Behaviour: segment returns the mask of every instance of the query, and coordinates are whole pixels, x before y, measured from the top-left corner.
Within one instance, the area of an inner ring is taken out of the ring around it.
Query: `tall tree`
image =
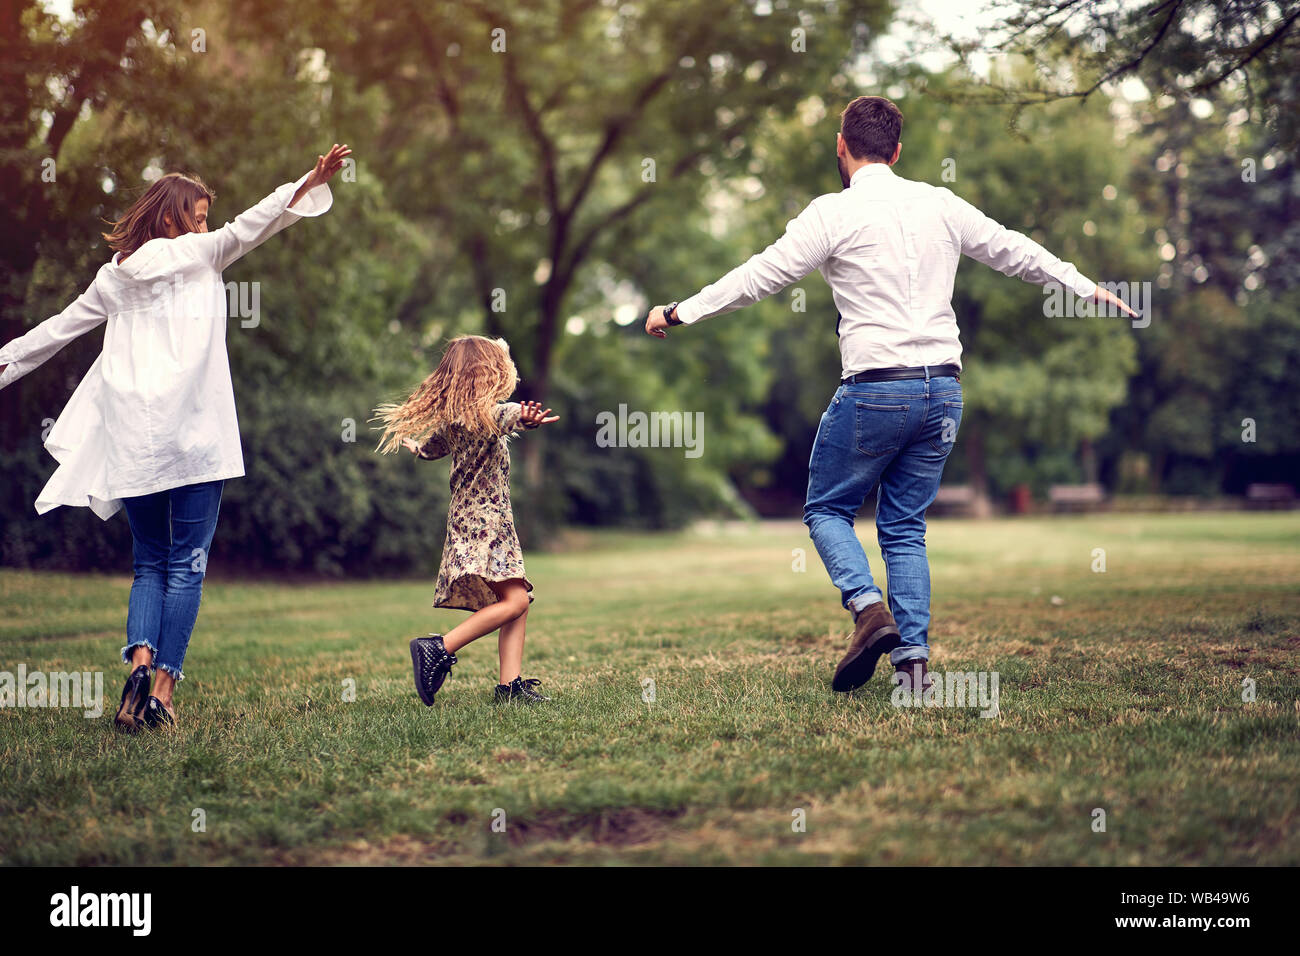
[[[382,98],[373,163],[405,210],[455,251],[451,260],[436,252],[400,313],[409,320],[428,320],[432,289],[444,279],[465,290],[487,334],[508,336],[522,369],[524,394],[545,397],[576,281],[591,263],[610,257],[626,223],[647,223],[647,216],[679,217],[722,178],[743,170],[752,154],[753,136],[769,113],[789,112],[809,89],[820,89],[864,48],[865,40],[884,26],[890,9],[884,0],[759,5],[746,0],[609,4],[586,0],[547,0],[513,7],[467,2],[372,4],[342,3],[337,17],[308,19],[312,35],[342,72],[356,78],[359,93],[378,92]],[[525,447],[526,471],[535,480],[539,471],[535,448]],[[264,4],[248,9],[250,20],[265,16]],[[470,282],[450,277],[453,263]],[[277,22],[294,29],[281,12]]]
[[[1103,443],[1113,482],[1138,490],[1214,491],[1241,461],[1253,462],[1263,477],[1283,469],[1295,430],[1284,420],[1270,422],[1274,461],[1263,461],[1260,445],[1242,444],[1241,411],[1226,412],[1222,399],[1250,379],[1256,361],[1282,369],[1291,364],[1284,309],[1277,307],[1297,287],[1300,235],[1294,216],[1295,150],[1300,141],[1300,3],[1295,0],[1150,0],[1146,2],[1085,3],[1078,0],[1017,0],[988,7],[993,22],[974,40],[934,29],[938,43],[955,52],[965,70],[964,81],[928,91],[955,104],[1005,105],[1013,131],[1046,104],[1116,96],[1135,166],[1129,192],[1120,191],[1121,203],[1138,202],[1146,219],[1160,224],[1147,232],[1158,258],[1156,323],[1139,336],[1139,365],[1130,385],[1130,399],[1114,411],[1114,433]],[[976,56],[1013,53],[1029,61],[1032,71],[983,77],[974,67]],[[1258,344],[1244,364],[1228,362],[1246,339]],[[1277,332],[1276,350],[1255,336],[1266,324]],[[1276,402],[1261,413],[1278,419]],[[1246,479],[1238,468],[1235,488]]]
[[[1023,107],[1063,99],[1086,99],[1126,79],[1139,78],[1152,94],[1202,98],[1214,94],[1235,106],[1260,107],[1286,149],[1297,144],[1297,88],[1293,66],[1300,47],[1300,2],[1294,0],[1114,0],[1102,3],[1081,0],[1015,0],[1010,4],[990,4],[988,10],[1003,12],[998,21],[975,40],[959,38],[938,29],[934,34],[968,66],[974,53],[1013,54],[1028,59],[1035,68],[1010,83],[981,80],[971,69],[967,86],[954,92],[961,98]],[[1268,97],[1256,103],[1261,82],[1269,85]],[[1279,85],[1270,78],[1289,78]]]
[[[151,88],[185,89],[165,46],[148,42],[176,21],[178,5],[165,1],[86,0],[76,5],[76,19],[66,25],[35,0],[0,0],[0,185],[0,204],[7,225],[0,233],[0,343],[21,334],[32,317],[34,271],[45,250],[58,246],[55,257],[84,264],[97,239],[80,227],[84,219],[67,215],[69,211],[90,209],[102,215],[106,207],[102,183],[113,167],[101,155],[89,156],[79,149],[74,133],[88,113],[100,127],[97,146],[123,158],[139,154],[139,145],[124,141],[110,117],[121,114],[127,100],[138,117],[157,116],[165,107],[156,96],[136,98],[135,93]],[[0,392],[0,417],[9,422],[32,421],[32,409],[50,406],[48,400],[23,401],[14,389]],[[17,429],[7,429],[0,437],[1,446],[11,451],[23,436]]]

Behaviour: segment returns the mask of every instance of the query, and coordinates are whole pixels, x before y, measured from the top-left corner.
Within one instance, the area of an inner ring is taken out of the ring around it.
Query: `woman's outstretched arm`
[[[353,151],[348,146],[335,144],[325,156],[319,156],[314,168],[296,182],[282,185],[260,202],[214,232],[206,233],[190,233],[179,238],[183,242],[192,243],[217,271],[221,271],[259,245],[300,218],[318,216],[329,210],[333,202],[327,185]],[[324,187],[323,193],[314,192]]]
[[[90,287],[61,313],[48,319],[0,349],[0,388],[4,387],[41,365],[74,339],[107,321],[107,312],[95,284]]]

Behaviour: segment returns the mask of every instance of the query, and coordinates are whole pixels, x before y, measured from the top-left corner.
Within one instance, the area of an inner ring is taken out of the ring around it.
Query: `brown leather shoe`
[[[848,692],[868,682],[874,673],[878,659],[882,654],[890,652],[901,644],[901,637],[892,615],[883,602],[877,602],[869,605],[857,614],[849,649],[835,670],[832,682],[832,689],[837,692]]]
[[[895,665],[895,686],[904,687],[909,693],[914,688],[919,688],[918,692],[924,694],[933,684],[933,679],[929,674],[927,661],[923,659],[912,659]]]

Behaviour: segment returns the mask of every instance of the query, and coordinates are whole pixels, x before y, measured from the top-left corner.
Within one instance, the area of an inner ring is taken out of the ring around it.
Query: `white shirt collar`
[[[870,163],[858,169],[853,175],[850,180],[850,186],[854,185],[861,180],[864,180],[869,177],[886,175],[893,177],[892,168],[888,164],[882,163]]]

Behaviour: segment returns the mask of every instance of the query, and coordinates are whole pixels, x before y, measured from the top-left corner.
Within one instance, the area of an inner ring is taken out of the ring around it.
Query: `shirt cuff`
[[[706,310],[699,301],[699,295],[697,294],[679,303],[675,311],[676,316],[684,325],[690,325],[700,321],[705,317]]]
[[[312,189],[303,195],[297,204],[290,208],[289,204],[300,187],[304,184],[310,172],[291,184],[282,185],[277,192],[287,192],[284,211],[302,217],[316,217],[326,212],[332,207],[332,193],[327,184],[323,184]]]
[[[1074,283],[1073,290],[1077,296],[1086,299],[1091,299],[1096,292],[1097,286],[1096,282],[1080,274]]]

